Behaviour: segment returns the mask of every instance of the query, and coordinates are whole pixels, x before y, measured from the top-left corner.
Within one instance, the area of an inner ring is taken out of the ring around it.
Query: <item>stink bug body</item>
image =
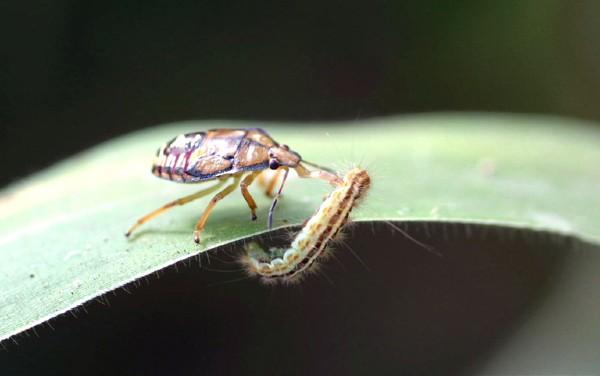
[[[267,227],[272,228],[272,215],[278,199],[281,193],[290,168],[295,170],[298,176],[305,178],[320,178],[336,186],[342,184],[342,179],[330,171],[303,160],[298,153],[291,150],[285,145],[280,145],[269,136],[267,132],[259,128],[248,129],[217,129],[179,135],[158,149],[152,168],[152,173],[161,178],[183,183],[198,183],[214,180],[217,184],[190,195],[173,201],[139,219],[126,233],[127,237],[139,226],[175,206],[185,204],[216,191],[231,179],[230,184],[220,191],[212,198],[196,225],[193,238],[198,244],[200,234],[217,202],[239,187],[252,215],[252,220],[256,219],[256,203],[247,189],[254,180],[266,170],[276,170],[283,173],[283,178],[270,208]],[[267,185],[266,193],[271,196],[278,177],[277,173]],[[307,169],[302,163],[318,168],[311,170]]]

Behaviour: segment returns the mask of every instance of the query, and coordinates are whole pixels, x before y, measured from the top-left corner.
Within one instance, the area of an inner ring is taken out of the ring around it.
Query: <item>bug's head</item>
[[[288,145],[278,145],[270,148],[268,153],[269,159],[269,168],[275,170],[281,166],[290,167],[296,167],[300,163],[301,159],[300,155],[293,151],[289,149]]]

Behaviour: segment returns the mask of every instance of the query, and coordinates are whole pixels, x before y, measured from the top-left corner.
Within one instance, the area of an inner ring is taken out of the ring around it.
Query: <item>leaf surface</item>
[[[155,178],[149,171],[155,149],[177,134],[212,128],[261,126],[279,142],[287,144],[309,161],[343,171],[356,165],[367,168],[372,175],[373,188],[362,206],[352,214],[355,221],[440,221],[493,224],[548,230],[572,235],[596,244],[600,243],[600,132],[589,124],[553,118],[478,114],[446,114],[380,119],[345,123],[295,124],[208,121],[171,124],[130,134],[98,146],[5,188],[0,194],[0,339],[5,339],[131,281],[204,251],[265,232],[269,201],[256,186],[252,191],[259,206],[259,219],[253,222],[239,191],[219,203],[208,223],[200,247],[192,241],[192,229],[208,198],[176,208],[141,227],[130,241],[122,235],[137,218],[171,200],[207,186],[179,184]],[[276,213],[276,225],[298,224],[311,215],[331,188],[322,181],[293,178],[286,184],[285,195]]]

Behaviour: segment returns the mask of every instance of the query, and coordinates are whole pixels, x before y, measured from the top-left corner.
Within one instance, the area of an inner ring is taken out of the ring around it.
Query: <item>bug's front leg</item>
[[[252,183],[256,177],[260,175],[262,171],[256,171],[247,175],[242,181],[240,185],[241,192],[251,211],[252,215],[252,219],[253,221],[257,219],[256,212],[257,206],[252,196],[248,190],[248,188]]]
[[[281,176],[283,171],[282,169],[278,169],[274,171],[272,170],[267,170],[262,173],[259,177],[259,183],[264,190],[266,196],[272,198],[276,197],[274,191]]]
[[[284,173],[283,178],[277,193],[274,198],[272,202],[271,206],[269,210],[268,219],[267,223],[268,229],[271,229],[273,224],[273,215],[279,199],[281,196],[289,171],[290,170],[286,167],[281,167],[280,169],[284,171]]]
[[[234,191],[236,187],[240,185],[241,175],[239,175],[234,177],[234,181],[213,197],[210,201],[196,225],[194,233],[194,241],[198,244],[200,241],[200,235],[204,228],[209,216],[218,202]]]

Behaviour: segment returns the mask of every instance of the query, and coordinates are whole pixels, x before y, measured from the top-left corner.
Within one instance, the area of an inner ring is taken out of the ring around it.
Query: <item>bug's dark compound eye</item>
[[[275,160],[271,160],[269,163],[269,168],[273,170],[275,170],[280,167],[280,166],[279,162]]]

